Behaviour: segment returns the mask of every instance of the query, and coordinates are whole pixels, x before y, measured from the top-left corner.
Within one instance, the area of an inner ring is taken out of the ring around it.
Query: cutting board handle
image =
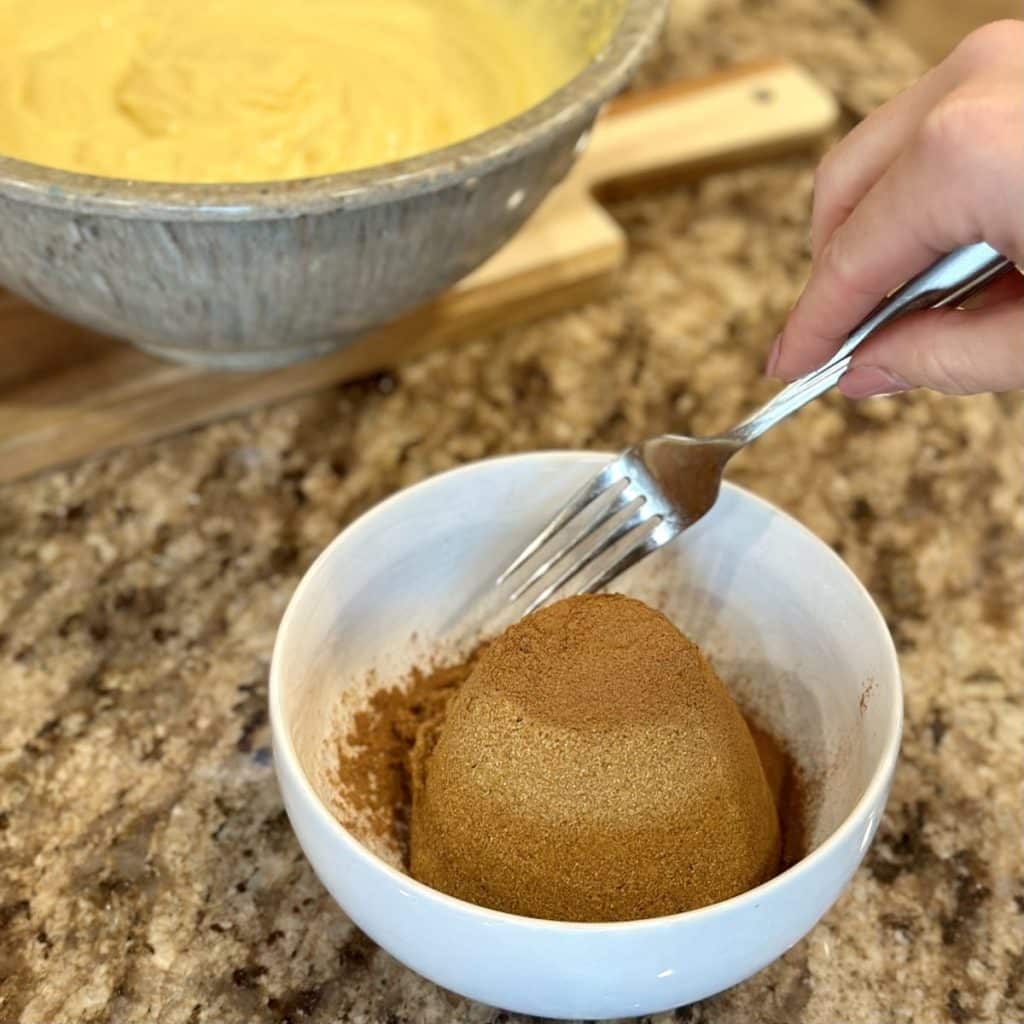
[[[835,122],[839,111],[835,98],[800,67],[783,61],[765,61],[690,82],[684,81],[616,99],[602,116],[598,133],[569,176],[569,184],[590,191],[625,186],[631,189],[647,181],[679,176],[680,167],[689,175],[703,174],[718,166],[768,157],[778,148],[790,150],[803,139],[815,140]]]

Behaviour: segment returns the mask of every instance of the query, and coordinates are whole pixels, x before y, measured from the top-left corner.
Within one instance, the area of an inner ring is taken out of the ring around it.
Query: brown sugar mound
[[[780,862],[780,830],[775,805],[755,744],[740,712],[700,650],[659,613],[636,600],[617,595],[596,595],[563,600],[515,624],[482,652],[472,672],[447,704],[446,714],[420,728],[412,756],[411,875],[430,886],[480,905],[532,917],[580,921],[632,920],[693,909],[731,897],[773,876]]]

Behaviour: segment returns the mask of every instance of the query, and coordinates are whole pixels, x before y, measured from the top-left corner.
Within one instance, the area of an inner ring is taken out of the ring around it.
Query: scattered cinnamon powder
[[[408,825],[411,808],[411,771],[410,758],[419,730],[429,724],[443,722],[448,702],[468,677],[485,645],[480,645],[465,661],[455,664],[413,669],[406,679],[395,685],[378,689],[371,696],[366,707],[354,715],[350,731],[338,748],[338,757],[332,781],[355,817],[342,823],[353,828],[361,818],[376,837],[390,840],[398,846],[404,863],[408,861]]]
[[[428,760],[443,726],[449,706],[478,665],[485,647],[480,647],[465,663],[415,671],[401,684],[375,691],[365,708],[355,715],[351,730],[339,748],[336,782],[343,800],[378,837],[389,839],[408,865],[410,812],[414,747],[419,736],[421,767]],[[613,729],[617,716],[641,714],[652,722],[666,713],[663,672],[675,672],[677,677],[710,670],[698,649],[686,641],[684,645],[660,643],[666,625],[679,635],[659,614],[653,626],[645,616],[641,621],[641,643],[652,650],[649,672],[626,672],[628,687],[622,688],[622,673],[637,650],[621,629],[622,606],[608,605],[609,646],[601,663],[610,665],[603,679],[592,658],[584,664],[576,661],[585,638],[573,609],[559,611],[553,632],[560,634],[562,664],[576,674],[570,687],[563,682],[547,692],[523,686],[521,672],[491,683],[546,728]],[[798,770],[782,744],[747,720],[781,822],[783,869],[804,856],[803,789]],[[534,623],[528,620],[515,627],[511,657],[529,662],[540,640]],[[602,911],[584,907],[580,916],[588,919],[636,916],[613,906]],[[492,671],[510,655],[509,646],[489,655]],[[651,905],[651,913],[671,912],[656,902]],[[616,665],[616,650],[626,661]],[[577,670],[590,666],[585,679]],[[505,908],[527,913],[530,908]]]

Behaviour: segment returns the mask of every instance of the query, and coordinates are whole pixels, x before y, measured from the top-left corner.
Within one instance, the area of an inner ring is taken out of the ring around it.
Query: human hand
[[[1024,263],[1024,21],[994,22],[967,36],[948,58],[850,132],[824,159],[816,175],[811,237],[812,275],[769,356],[766,372],[789,381],[821,365],[885,295],[944,254],[961,245],[983,240],[1020,266]],[[1024,275],[1013,273],[1003,276],[965,309],[918,311],[895,322],[859,348],[839,387],[851,399],[923,386],[955,395],[1024,387]]]

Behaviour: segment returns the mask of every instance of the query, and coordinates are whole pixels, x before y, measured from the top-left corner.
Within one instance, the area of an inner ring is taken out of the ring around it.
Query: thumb
[[[1003,391],[1024,387],[1024,299],[1013,299],[975,310],[933,310],[912,315],[887,327],[857,351],[850,369],[840,381],[839,388],[848,398],[861,398],[925,387],[948,394],[970,394],[992,391]]]

